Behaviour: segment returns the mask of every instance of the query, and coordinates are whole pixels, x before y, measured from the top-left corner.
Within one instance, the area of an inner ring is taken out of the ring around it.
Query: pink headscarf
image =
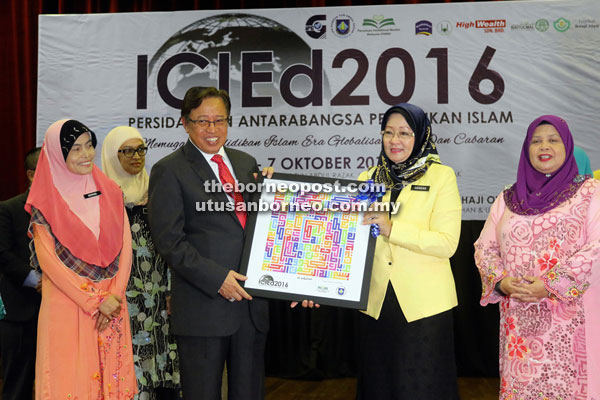
[[[61,120],[52,124],[47,130],[33,181],[25,207],[27,212],[32,213],[32,206],[39,210],[48,223],[55,238],[75,256],[89,264],[105,267],[112,263],[119,254],[122,246],[123,218],[123,199],[121,189],[94,165],[91,174],[81,175],[71,172],[67,167],[61,146],[61,130],[67,120]],[[83,195],[99,191],[101,194],[87,199]],[[94,139],[94,134],[90,130],[89,135]],[[86,133],[74,133],[78,135]]]

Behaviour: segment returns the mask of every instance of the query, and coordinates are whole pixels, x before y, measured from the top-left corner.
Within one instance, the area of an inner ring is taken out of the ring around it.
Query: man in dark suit
[[[26,192],[0,203],[0,291],[7,313],[4,319],[0,321],[0,350],[3,375],[2,400],[31,400],[35,370],[37,322],[41,299],[40,292],[40,275],[30,267],[30,257],[29,240],[27,233],[30,217],[24,208],[28,193]],[[31,184],[41,148],[36,148],[27,153],[25,160],[25,170]]]
[[[264,398],[264,353],[268,323],[268,305],[265,300],[252,298],[239,284],[245,277],[238,273],[244,240],[246,213],[240,212],[197,210],[197,203],[230,205],[249,200],[249,193],[232,192],[211,192],[209,183],[213,182],[246,184],[254,181],[258,170],[256,160],[246,153],[225,147],[230,111],[230,100],[227,92],[213,88],[196,88],[189,89],[184,98],[181,113],[181,121],[190,138],[184,146],[158,162],[152,168],[149,186],[149,221],[153,238],[159,252],[172,269],[171,300],[171,329],[177,338],[183,395],[185,399],[220,399],[223,368],[227,363],[229,399],[251,400]]]

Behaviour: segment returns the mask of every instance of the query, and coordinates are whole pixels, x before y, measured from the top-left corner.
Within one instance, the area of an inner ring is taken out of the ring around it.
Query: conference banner
[[[455,170],[463,204],[463,220],[486,219],[491,203],[504,187],[514,182],[522,144],[528,124],[541,114],[557,114],[567,121],[578,145],[587,152],[594,168],[600,168],[600,139],[595,130],[600,121],[597,109],[600,97],[600,3],[595,0],[565,0],[311,8],[227,10],[39,16],[39,45],[37,141],[41,145],[46,128],[55,120],[74,117],[96,132],[100,143],[111,129],[122,124],[138,128],[150,148],[146,157],[148,172],[156,161],[181,147],[187,139],[178,111],[185,91],[193,86],[213,86],[228,90],[233,101],[226,145],[252,154],[261,166],[273,166],[276,172],[337,179],[356,179],[360,172],[376,164],[381,147],[380,121],[388,106],[407,101],[426,110],[441,160]]]

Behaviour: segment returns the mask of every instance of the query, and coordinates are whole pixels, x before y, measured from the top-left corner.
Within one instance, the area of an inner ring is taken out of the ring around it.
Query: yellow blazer
[[[405,187],[398,196],[397,203],[401,204],[398,212],[391,217],[392,227],[389,239],[381,234],[377,239],[368,302],[366,313],[376,319],[379,318],[389,280],[391,281],[400,306],[408,322],[431,316],[453,308],[458,304],[455,286],[449,260],[456,250],[460,233],[462,205],[453,169],[444,165],[432,164],[422,178]],[[371,169],[360,174],[359,180],[368,180],[376,169]],[[388,190],[381,201],[389,201],[391,193]]]

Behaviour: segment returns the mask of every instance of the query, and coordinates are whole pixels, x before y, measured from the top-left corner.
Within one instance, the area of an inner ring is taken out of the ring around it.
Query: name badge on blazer
[[[411,190],[414,191],[420,191],[427,192],[430,190],[430,186],[422,185],[411,185]]]

